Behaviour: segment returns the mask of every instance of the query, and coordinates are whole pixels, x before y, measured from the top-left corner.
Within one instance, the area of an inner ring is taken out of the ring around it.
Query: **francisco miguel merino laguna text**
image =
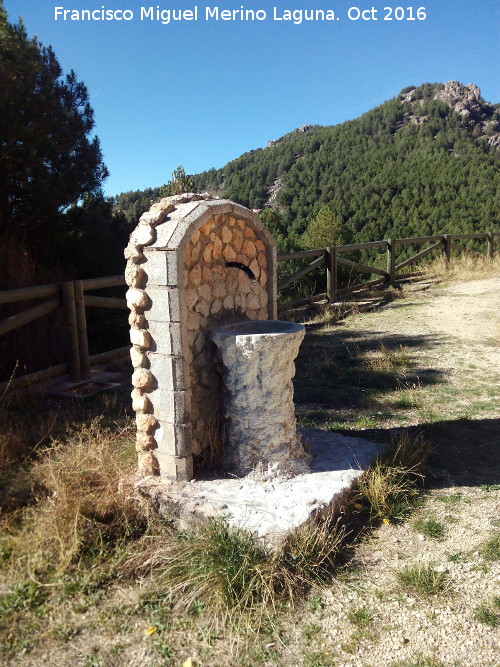
[[[290,10],[273,7],[272,15],[268,17],[268,12],[262,9],[247,9],[241,5],[239,9],[223,9],[216,6],[203,6],[200,10],[196,4],[192,9],[163,9],[159,6],[141,6],[137,13],[129,9],[107,9],[103,4],[100,8],[92,9],[68,9],[62,6],[54,6],[54,21],[132,21],[138,18],[142,21],[156,21],[166,25],[172,22],[205,20],[206,21],[265,21],[269,18],[275,21],[290,21],[296,24],[300,24],[304,21],[333,21],[338,20],[333,9],[298,9]]]

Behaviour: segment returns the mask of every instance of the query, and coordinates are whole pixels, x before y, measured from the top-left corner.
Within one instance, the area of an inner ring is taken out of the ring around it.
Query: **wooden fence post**
[[[83,284],[82,279],[73,281],[74,288],[75,304],[77,326],[80,366],[81,378],[85,380],[90,379],[90,364],[86,320],[85,301],[84,297]]]
[[[327,270],[327,296],[331,304],[337,300],[337,285],[338,281],[337,270],[337,246],[328,247],[326,258]]]
[[[446,263],[448,264],[451,258],[451,243],[452,239],[450,234],[445,234],[443,237],[443,250],[445,255]]]
[[[75,303],[74,285],[72,280],[61,284],[61,289],[64,312],[66,325],[67,343],[68,367],[70,378],[72,382],[79,382],[81,378],[80,360],[77,319]]]
[[[494,235],[491,231],[488,235],[487,242],[487,254],[488,258],[492,259],[494,255]]]
[[[393,239],[389,239],[387,242],[387,263],[388,285],[394,285],[395,269],[395,259],[396,241]]]

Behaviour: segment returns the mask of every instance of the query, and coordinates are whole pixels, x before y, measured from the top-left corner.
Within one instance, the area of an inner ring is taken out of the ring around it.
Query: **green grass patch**
[[[445,667],[444,663],[438,659],[432,656],[420,656],[409,660],[401,661],[390,663],[389,667]]]
[[[412,366],[412,361],[411,356],[407,347],[402,345],[392,350],[382,342],[374,353],[366,352],[362,354],[362,363],[364,367],[375,371],[398,372],[408,369]]]
[[[483,558],[489,561],[493,561],[500,560],[500,532],[495,532],[492,536],[481,544],[479,548],[480,553]]]
[[[416,565],[409,565],[400,570],[396,573],[396,577],[405,590],[423,595],[435,595],[446,590],[447,586],[447,578],[445,573],[436,571],[430,564],[418,564]]]
[[[292,600],[315,584],[321,584],[330,580],[344,544],[345,530],[325,520],[319,520],[302,526],[289,536],[280,550],[273,552],[261,546],[251,534],[238,528],[228,526],[224,519],[213,519],[194,531],[172,532],[169,539],[147,537],[138,545],[125,566],[130,572],[143,573],[147,571],[156,573],[158,582],[168,590],[169,600],[175,600],[176,605],[187,611],[195,609],[202,605],[203,611],[225,614],[234,610],[241,612],[275,604],[281,599]]]
[[[413,523],[413,528],[418,532],[434,539],[440,540],[444,539],[445,529],[443,525],[431,517],[426,519],[422,518],[417,518]]]
[[[374,616],[370,610],[365,607],[361,607],[348,611],[347,616],[348,620],[354,625],[360,629],[366,628],[370,625],[373,620]]]
[[[491,492],[498,491],[500,490],[500,484],[483,484],[482,486],[481,484],[481,489],[487,492]]]
[[[463,498],[463,494],[460,492],[455,492],[448,495],[439,495],[435,496],[436,500],[437,500],[443,503],[451,505],[455,505],[461,502],[471,503],[471,501]]]
[[[491,604],[484,604],[477,606],[474,610],[474,618],[479,622],[492,627],[496,627],[500,626],[500,598],[496,597],[493,600]]]
[[[397,522],[405,519],[421,502],[418,485],[422,478],[421,467],[428,454],[429,448],[427,443],[420,438],[410,439],[407,434],[403,434],[396,442],[391,445],[383,458],[379,458],[358,480],[358,495],[355,502],[355,507],[368,513],[372,521]]]
[[[5,616],[13,612],[21,612],[34,611],[44,604],[46,600],[47,594],[40,585],[32,581],[20,581],[10,592],[0,595],[0,615]]]

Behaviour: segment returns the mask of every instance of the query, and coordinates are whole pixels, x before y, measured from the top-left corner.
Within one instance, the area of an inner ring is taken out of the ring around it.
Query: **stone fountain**
[[[246,528],[271,544],[278,544],[289,532],[316,515],[334,512],[342,494],[373,460],[379,448],[373,443],[315,429],[296,429],[292,383],[294,364],[305,331],[302,325],[277,320],[276,253],[275,241],[253,212],[231,201],[216,199],[207,194],[185,194],[163,199],[142,216],[126,249],[127,301],[131,311],[132,406],[136,413],[138,469],[137,489],[155,500],[159,512],[183,527],[212,516],[224,516],[230,524]]]
[[[292,379],[295,373],[295,360],[305,333],[304,325],[289,322],[272,320],[234,322],[211,331],[210,336],[217,347],[223,370],[222,375],[224,390],[224,439],[225,445],[223,459],[224,469],[241,476],[254,472],[264,477],[289,476],[309,472],[306,454],[297,433],[293,397]]]

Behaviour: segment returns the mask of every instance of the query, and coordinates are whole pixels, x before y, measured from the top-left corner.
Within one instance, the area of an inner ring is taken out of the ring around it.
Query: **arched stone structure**
[[[214,327],[240,320],[276,319],[276,251],[274,239],[251,211],[230,201],[212,198],[208,195],[186,194],[163,199],[142,216],[125,251],[127,261],[126,280],[128,285],[127,300],[130,310],[133,374],[133,408],[136,412],[139,469],[141,473],[157,475],[179,481],[192,479],[192,474],[214,469],[220,460],[221,399],[220,379],[215,369],[215,359],[206,333]]]

